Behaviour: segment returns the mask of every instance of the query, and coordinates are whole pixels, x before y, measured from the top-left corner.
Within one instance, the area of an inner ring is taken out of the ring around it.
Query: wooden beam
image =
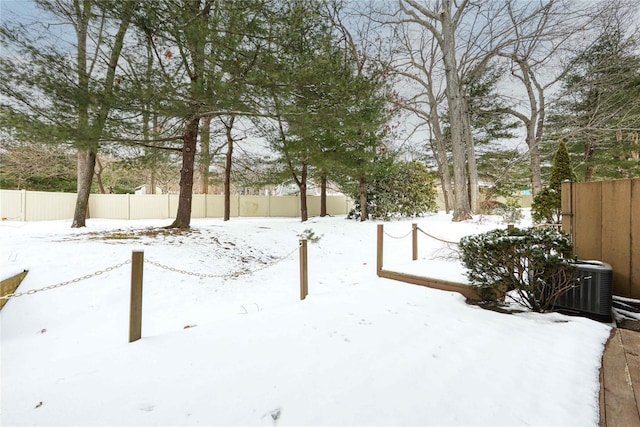
[[[622,426],[640,426],[640,416],[633,388],[631,375],[629,370],[631,367],[627,365],[622,338],[621,329],[616,329],[613,335],[607,345],[603,357],[602,367],[603,371],[605,399],[605,416],[607,427]]]
[[[476,288],[465,284],[443,280],[412,275],[410,274],[396,272],[380,269],[378,272],[378,276],[380,277],[426,287],[441,290],[460,293],[467,298],[474,300],[480,300]]]
[[[142,319],[143,283],[144,252],[140,251],[132,251],[132,257],[131,280],[130,305],[129,340],[130,343],[141,339]]]
[[[638,424],[640,427],[640,344],[640,332],[622,329],[619,329],[622,341],[625,351],[625,357],[631,382],[631,383],[636,401],[636,408],[638,412]]]
[[[4,296],[9,295],[14,293],[27,274],[29,270],[24,270],[24,271],[16,275],[1,281],[0,284],[0,296]],[[0,311],[9,300],[10,299],[0,299]]]
[[[300,240],[299,244],[300,272],[300,300],[304,300],[308,294],[308,271],[307,248],[307,239],[303,240]]]

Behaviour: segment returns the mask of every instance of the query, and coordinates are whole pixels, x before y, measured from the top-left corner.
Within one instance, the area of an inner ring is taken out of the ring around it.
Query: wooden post
[[[417,260],[418,256],[418,231],[417,224],[413,222],[412,227],[412,260]]]
[[[130,312],[129,343],[134,342],[141,338],[142,318],[142,302],[143,280],[143,275],[144,251],[132,251],[132,258],[131,281]]]
[[[307,250],[307,239],[303,240],[300,240],[300,247],[299,251],[300,255],[300,300],[304,300],[308,294],[308,273]]]
[[[563,231],[570,236],[572,242],[576,242],[573,233],[573,213],[574,209],[573,202],[573,184],[570,180],[566,180],[562,182],[561,193],[561,215],[562,231]]]
[[[380,271],[382,270],[383,262],[383,224],[378,224],[377,229],[377,262],[376,271],[378,276],[380,276]]]

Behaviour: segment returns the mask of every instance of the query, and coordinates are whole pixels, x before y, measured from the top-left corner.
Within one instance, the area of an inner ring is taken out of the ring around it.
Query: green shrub
[[[422,163],[413,161],[411,162],[397,162],[384,169],[380,170],[367,180],[367,211],[372,219],[389,219],[395,216],[406,217],[415,217],[430,212],[437,212],[437,207],[435,185],[433,176]],[[355,207],[349,215],[350,218],[359,218],[361,211],[358,192],[351,195],[355,203]]]
[[[498,229],[482,234],[464,237],[460,243],[462,260],[467,270],[467,277],[473,285],[478,286],[479,295],[485,300],[497,300],[505,297],[507,292],[514,291],[517,302],[534,311],[541,312],[551,310],[559,297],[575,285],[572,246],[567,236],[553,228],[530,228],[522,229],[514,228],[510,230]]]
[[[545,223],[550,224],[556,224],[561,223],[562,218],[561,203],[561,190],[549,187],[543,187],[536,195],[532,201],[531,212],[532,219],[535,224],[541,224]]]
[[[551,174],[549,184],[541,189],[535,196],[532,203],[532,219],[536,224],[545,223],[561,223],[561,190],[562,182],[566,180],[576,181],[576,177],[564,140],[561,140],[553,159]]]
[[[504,223],[509,224],[516,224],[520,222],[524,217],[522,212],[519,198],[513,197],[508,197],[504,205],[500,206],[496,209],[496,213],[502,217]]]

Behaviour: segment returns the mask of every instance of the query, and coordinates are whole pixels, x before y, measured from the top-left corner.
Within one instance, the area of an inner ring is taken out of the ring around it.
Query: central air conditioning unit
[[[574,264],[576,268],[576,285],[560,297],[558,299],[555,305],[555,310],[569,314],[577,314],[597,320],[607,322],[612,322],[612,269],[610,265],[606,263],[598,261],[585,261],[579,260]]]

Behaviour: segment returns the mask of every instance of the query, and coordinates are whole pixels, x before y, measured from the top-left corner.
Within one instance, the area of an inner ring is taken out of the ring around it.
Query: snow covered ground
[[[147,228],[166,225],[171,221],[124,221],[89,219],[86,229],[70,229],[70,221],[0,223],[0,279],[28,268],[29,272],[18,292],[47,287],[87,275],[86,280],[12,299],[1,312],[1,426],[35,425],[130,426],[163,425],[319,425],[596,426],[598,422],[598,369],[610,326],[582,318],[554,314],[502,314],[467,305],[461,295],[381,279],[376,276],[376,222],[360,223],[339,218],[313,218],[305,224],[296,219],[243,218],[230,220],[194,220],[189,234],[155,234]],[[456,224],[443,213],[415,220],[385,223],[385,268],[453,280],[464,280],[464,271],[445,244],[420,233],[418,261],[411,261],[411,239],[407,235],[413,221],[430,234],[449,240],[503,226],[494,216]],[[108,269],[131,259],[132,250],[143,250],[145,259],[142,340],[128,344],[130,264]],[[298,240],[311,231],[321,239],[317,244],[309,244],[309,297],[300,302]]]

